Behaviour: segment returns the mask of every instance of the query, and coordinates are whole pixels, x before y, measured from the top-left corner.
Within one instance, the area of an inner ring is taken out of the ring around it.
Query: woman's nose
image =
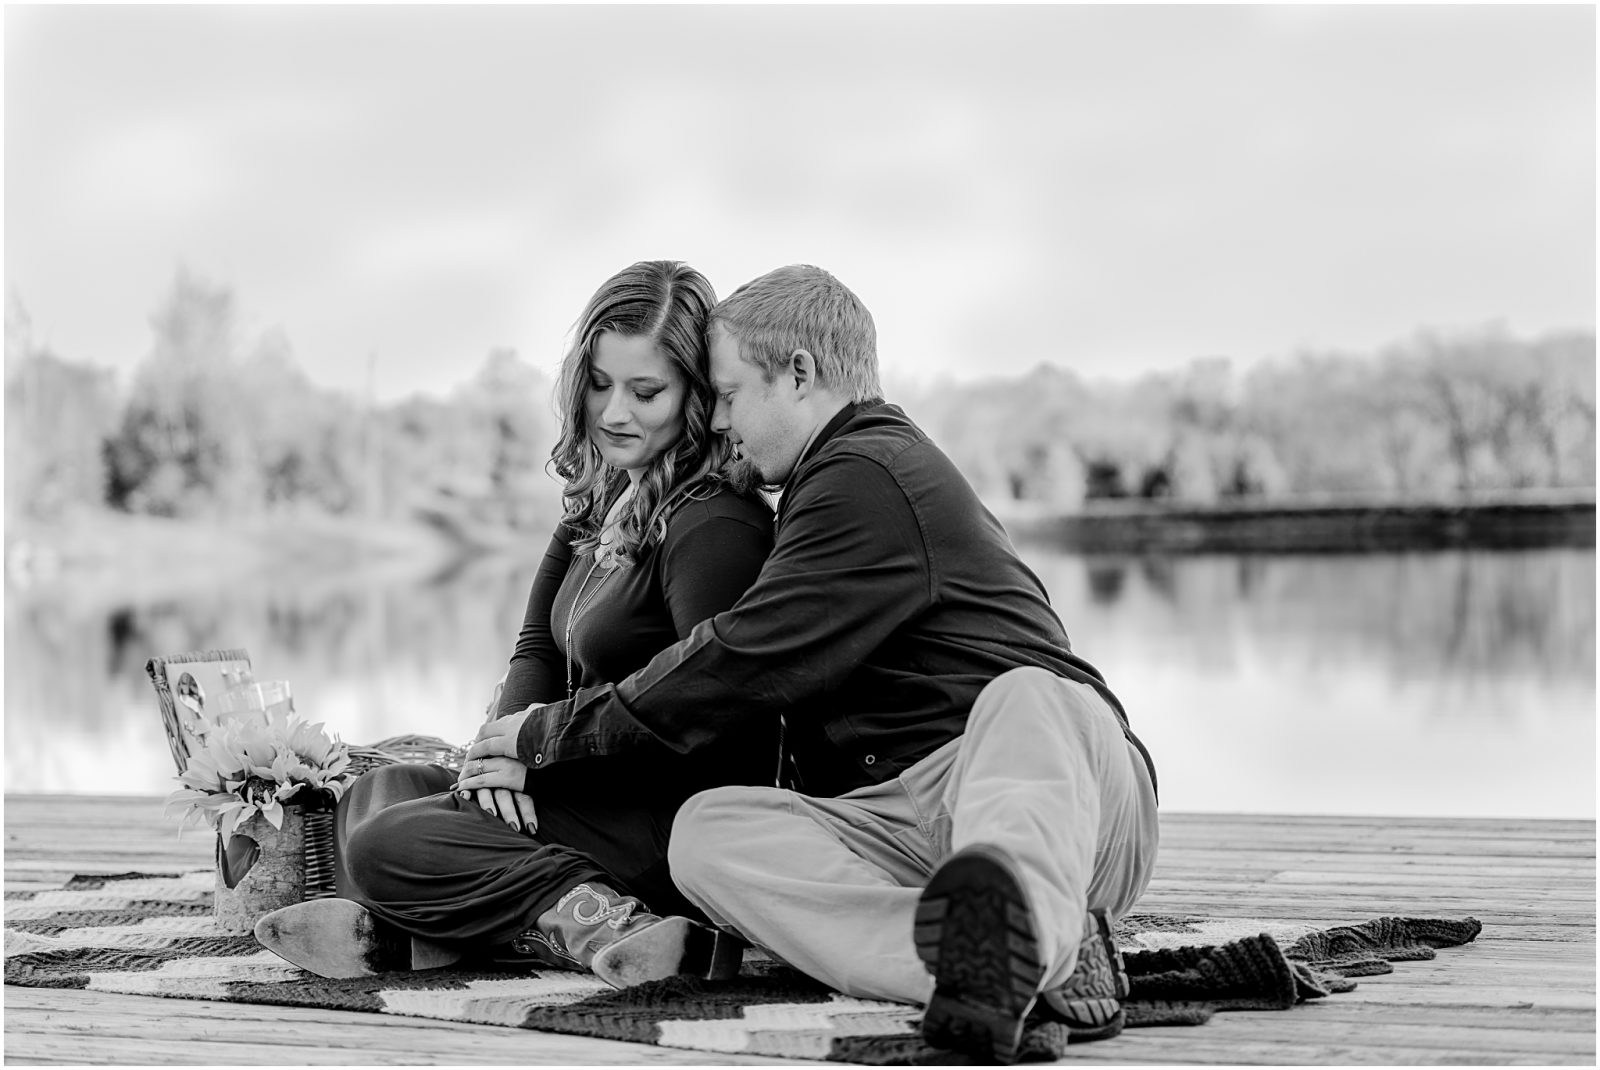
[[[626,402],[625,392],[614,389],[607,398],[602,414],[602,419],[605,424],[614,426],[626,423],[630,415]]]

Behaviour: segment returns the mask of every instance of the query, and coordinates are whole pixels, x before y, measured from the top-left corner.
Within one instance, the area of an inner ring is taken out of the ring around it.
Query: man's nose
[[[710,425],[713,432],[720,434],[725,434],[730,430],[731,424],[728,418],[728,406],[725,400],[719,398],[714,405]]]

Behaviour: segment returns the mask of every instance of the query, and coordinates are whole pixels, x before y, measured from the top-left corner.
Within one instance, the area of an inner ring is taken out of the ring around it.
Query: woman
[[[339,805],[339,898],[304,903],[269,914],[256,928],[261,942],[287,959],[324,976],[356,976],[387,969],[439,966],[467,955],[538,965],[584,966],[618,987],[680,973],[737,969],[737,956],[713,963],[717,933],[684,915],[695,913],[672,884],[665,857],[675,809],[691,793],[716,784],[770,782],[776,737],[754,728],[749,737],[692,759],[668,750],[542,776],[534,799],[523,764],[498,758],[470,771],[493,790],[455,791],[456,776],[439,765],[388,765],[360,778]],[[565,513],[535,579],[495,717],[625,678],[702,621],[731,606],[753,581],[772,546],[771,512],[760,499],[730,476],[732,449],[709,428],[714,401],[703,334],[715,296],[703,275],[675,261],[637,263],[608,280],[590,300],[563,364],[559,389],[565,423],[551,463],[564,482]]]

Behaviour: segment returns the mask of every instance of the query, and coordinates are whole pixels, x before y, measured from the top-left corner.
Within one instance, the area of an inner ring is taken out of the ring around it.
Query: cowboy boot
[[[379,918],[358,903],[348,899],[326,898],[297,903],[271,912],[259,919],[254,930],[257,940],[268,949],[293,964],[325,978],[352,978],[399,970],[423,970],[449,965],[463,957],[459,950],[416,937]]]
[[[536,919],[534,927],[512,941],[516,950],[541,958],[550,955],[586,968],[617,989],[686,973],[710,980],[736,977],[742,960],[742,943],[733,937],[683,917],[661,917],[648,913],[639,899],[619,894],[605,885],[594,882],[576,885]]]

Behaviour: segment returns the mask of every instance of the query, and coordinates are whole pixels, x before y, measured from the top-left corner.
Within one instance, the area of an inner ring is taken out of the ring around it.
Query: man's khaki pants
[[[913,917],[921,888],[944,857],[969,844],[991,844],[1007,850],[1021,873],[1046,968],[1042,990],[1064,983],[1075,965],[1088,908],[1104,908],[1114,919],[1127,912],[1149,882],[1158,844],[1156,801],[1144,760],[1124,735],[1115,714],[1093,688],[1026,667],[995,678],[977,697],[965,733],[891,781],[823,800],[776,788],[724,787],[688,799],[675,820],[669,848],[671,868],[679,888],[715,922],[814,978],[852,996],[926,1004],[933,981],[912,948]]]

